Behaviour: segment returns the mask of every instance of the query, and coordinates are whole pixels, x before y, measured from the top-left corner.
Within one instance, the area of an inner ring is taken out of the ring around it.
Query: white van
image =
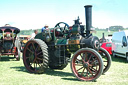
[[[112,38],[112,48],[113,56],[117,56],[115,55],[126,58],[126,59],[128,63],[128,30],[124,30],[126,31],[122,31],[113,33]]]

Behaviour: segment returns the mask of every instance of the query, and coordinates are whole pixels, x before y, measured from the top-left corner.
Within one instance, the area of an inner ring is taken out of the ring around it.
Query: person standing
[[[38,32],[37,30],[34,30],[34,33],[31,34],[31,39],[34,39],[36,35]]]

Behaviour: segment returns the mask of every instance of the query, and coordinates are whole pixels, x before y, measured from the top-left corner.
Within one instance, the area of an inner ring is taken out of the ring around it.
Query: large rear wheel
[[[71,63],[71,69],[73,73],[79,80],[88,81],[92,81],[97,79],[98,78],[99,78],[103,71],[103,62],[101,57],[99,53],[96,51],[90,48],[85,48],[81,49],[76,52],[75,53],[72,58]]]
[[[43,41],[39,39],[35,39],[28,41],[25,46],[23,52],[23,61],[26,68],[29,72],[36,73],[43,73],[48,66],[49,59],[48,55],[48,51],[47,48],[48,48],[44,41]]]

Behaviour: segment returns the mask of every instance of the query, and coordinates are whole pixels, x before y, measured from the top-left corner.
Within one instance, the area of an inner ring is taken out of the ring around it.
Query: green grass
[[[19,61],[14,61],[16,60],[12,58],[14,57],[2,57],[2,60],[0,62],[0,85],[128,85],[128,63],[126,63],[126,59],[122,58],[112,58],[112,63],[110,69],[104,74],[106,75],[102,75],[94,82],[90,82],[80,81],[75,78],[72,73],[70,67],[70,62],[69,65],[63,70],[53,70],[47,69],[47,71],[43,74],[32,74],[28,72],[25,68],[23,64],[23,60],[22,59]]]

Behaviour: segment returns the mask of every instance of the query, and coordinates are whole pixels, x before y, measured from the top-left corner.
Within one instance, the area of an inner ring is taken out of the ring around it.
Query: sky
[[[78,15],[80,18],[80,20],[84,26],[85,24],[85,10],[84,6],[87,5],[92,5],[92,26],[95,27],[101,28],[103,29],[108,28],[108,27],[117,25],[122,26],[125,28],[128,27],[128,8],[127,3],[128,5],[128,0],[0,0],[0,26],[4,26],[5,24],[9,24],[22,30],[35,29],[40,29],[46,24],[50,27],[48,28],[53,28],[57,23],[61,22],[65,22],[71,26],[75,23],[74,22],[73,20],[77,19]]]

